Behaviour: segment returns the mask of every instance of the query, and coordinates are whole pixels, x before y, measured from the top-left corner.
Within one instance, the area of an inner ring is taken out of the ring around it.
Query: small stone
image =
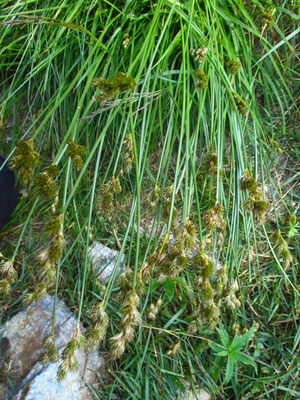
[[[193,391],[189,390],[185,391],[180,400],[210,400],[211,396],[205,390],[201,389],[197,389],[196,388],[195,393]]]
[[[96,374],[104,363],[103,359],[99,357],[97,352],[92,352],[88,354],[81,350],[76,350],[75,355],[78,361],[78,370],[67,374],[63,381],[57,382],[56,375],[61,361],[44,366],[39,362],[43,351],[43,341],[51,334],[52,316],[54,300],[53,296],[47,295],[30,305],[24,311],[20,312],[11,319],[0,332],[9,342],[9,352],[11,363],[8,376],[13,385],[15,390],[9,394],[7,398],[13,398],[17,400],[34,400],[49,399],[64,400],[69,399],[84,400],[93,399],[85,382],[92,383],[96,381]],[[62,301],[57,300],[55,319],[55,345],[60,354],[70,340],[77,327],[77,319],[65,305]]]
[[[102,364],[97,352],[92,353],[87,356],[81,350],[76,350],[75,353],[78,363],[78,370],[68,373],[63,380],[58,382],[56,377],[60,362],[49,364],[44,367],[39,363],[32,369],[21,385],[22,389],[18,393],[15,400],[37,400],[46,399],[64,400],[68,399],[85,400],[92,400],[93,398],[89,390],[86,386],[86,382],[92,383],[96,378],[96,371],[100,368]]]
[[[96,241],[94,241],[92,245],[88,249],[88,254],[92,262],[93,267],[96,272],[98,279],[102,282],[106,281],[112,274],[114,270],[119,254],[119,252],[111,249]],[[122,256],[120,264],[118,269],[118,273],[125,269],[124,261],[124,257]]]

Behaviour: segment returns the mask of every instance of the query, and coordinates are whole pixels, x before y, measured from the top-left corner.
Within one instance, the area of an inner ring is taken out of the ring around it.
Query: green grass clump
[[[146,2],[34,1],[3,4],[0,19],[1,39],[0,146],[17,175],[21,198],[11,221],[1,236],[0,290],[3,295],[3,322],[26,303],[48,293],[63,299],[78,316],[78,328],[64,351],[59,372],[60,378],[76,367],[75,348],[99,348],[107,354],[111,374],[109,380],[90,389],[95,398],[124,399],[176,399],[187,384],[193,392],[201,386],[217,398],[299,398],[297,361],[299,296],[296,263],[298,248],[297,214],[299,201],[297,186],[299,153],[296,132],[299,121],[297,56],[298,12],[294,2],[196,0]],[[106,283],[98,283],[88,257],[88,247],[94,239],[119,251],[115,271]],[[54,338],[55,314],[54,308],[52,330],[44,346],[44,362],[57,360]],[[126,268],[119,277],[116,271],[124,256]],[[235,360],[230,352],[231,347],[239,354]],[[84,334],[80,322],[87,328]]]

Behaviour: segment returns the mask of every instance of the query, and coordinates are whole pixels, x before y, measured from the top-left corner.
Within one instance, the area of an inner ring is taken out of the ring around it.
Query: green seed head
[[[251,177],[250,173],[246,170],[243,176],[241,177],[240,182],[240,186],[242,191],[248,190],[253,193],[255,193],[257,189],[257,182]]]
[[[44,200],[49,200],[54,198],[57,194],[58,189],[56,184],[52,177],[46,172],[42,172],[38,174],[36,178],[35,183],[37,190],[38,195]]]
[[[236,74],[236,73],[241,66],[242,65],[238,62],[234,60],[231,60],[227,62],[226,65],[230,72],[230,73],[235,74]]]
[[[213,290],[211,286],[211,285],[207,279],[204,279],[201,285],[201,291],[203,299],[204,300],[209,300],[213,298]]]

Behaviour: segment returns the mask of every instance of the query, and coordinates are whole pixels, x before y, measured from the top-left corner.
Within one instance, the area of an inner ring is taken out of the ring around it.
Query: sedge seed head
[[[74,354],[76,347],[77,349],[77,344],[75,336],[74,338],[73,336],[71,340],[70,340],[65,348],[62,353],[62,359],[64,360],[70,357]]]
[[[14,157],[10,160],[10,167],[15,171],[17,175],[23,182],[25,184],[32,180],[34,170],[38,165],[40,161],[40,157],[38,153],[34,151],[34,143],[32,139],[25,141],[21,141],[16,145],[16,149]]]
[[[0,280],[0,294],[4,295],[8,295],[10,291],[10,289],[11,287],[9,282],[7,278],[4,278]]]
[[[109,100],[117,95],[118,93],[133,89],[136,83],[134,79],[121,72],[117,72],[115,75],[107,79],[98,78],[94,79],[92,83],[92,87],[94,87],[99,90],[99,95],[95,97],[97,101],[98,100],[103,104]]]
[[[174,356],[176,354],[180,347],[181,343],[180,340],[179,342],[172,344],[169,348],[166,354],[168,355],[172,355]]]
[[[240,96],[236,94],[233,95],[234,101],[239,112],[244,116],[248,115],[247,114],[247,107],[244,101],[245,100],[242,100]]]
[[[4,276],[10,284],[14,283],[17,279],[17,272],[14,267],[14,263],[13,259],[12,259],[0,263],[0,274]]]
[[[54,164],[53,164],[49,166],[45,168],[44,167],[45,172],[52,178],[54,179],[55,178],[59,175],[60,170],[58,166]]]
[[[201,290],[202,296],[204,300],[209,300],[213,298],[213,290],[208,280],[206,279],[204,279],[201,285]]]
[[[204,71],[199,69],[195,71],[195,74],[198,79],[196,86],[202,89],[205,89],[207,86],[208,77],[204,72]]]
[[[53,217],[52,217],[46,222],[45,229],[46,234],[52,236],[56,235],[62,231],[62,224],[63,214],[60,214],[60,215]]]
[[[199,48],[198,49],[191,52],[193,56],[195,53],[195,61],[197,61],[201,64],[203,61],[208,50],[208,48],[203,46]]]
[[[208,279],[207,278],[211,277],[211,276],[214,272],[214,266],[212,262],[213,261],[208,260],[207,264],[203,266],[203,268],[201,270],[201,274],[204,278]]]
[[[42,172],[38,174],[36,178],[35,183],[37,190],[38,195],[44,200],[48,200],[52,199],[56,196],[58,189],[56,184],[52,177],[46,172]]]
[[[227,62],[226,65],[229,70],[231,74],[236,74],[236,73],[239,69],[241,66],[242,65],[238,62],[234,60],[231,60]]]
[[[48,252],[49,258],[52,262],[56,262],[61,256],[65,245],[65,241],[63,236],[62,233],[59,233],[53,238],[48,248]]]
[[[242,191],[248,190],[253,193],[255,193],[257,189],[257,182],[251,177],[250,173],[246,170],[243,176],[241,177],[240,182],[240,187]]]
[[[111,346],[110,350],[112,359],[116,359],[120,358],[123,354],[125,350],[125,340],[123,331],[109,339]]]

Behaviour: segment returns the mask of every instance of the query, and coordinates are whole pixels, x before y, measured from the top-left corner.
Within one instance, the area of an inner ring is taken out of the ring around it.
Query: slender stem
[[[137,201],[136,205],[137,209],[136,208],[137,214],[136,212],[137,219],[136,217],[137,225],[137,232],[136,245],[135,260],[133,280],[133,290],[135,290],[136,284],[138,267],[139,259],[139,254],[140,232],[141,214],[140,205],[140,188],[139,165],[138,154],[137,143],[136,138],[134,130],[134,125],[132,109],[132,103],[130,103],[130,121],[133,144],[135,164],[136,180],[136,195]],[[134,230],[134,224],[133,227]]]

